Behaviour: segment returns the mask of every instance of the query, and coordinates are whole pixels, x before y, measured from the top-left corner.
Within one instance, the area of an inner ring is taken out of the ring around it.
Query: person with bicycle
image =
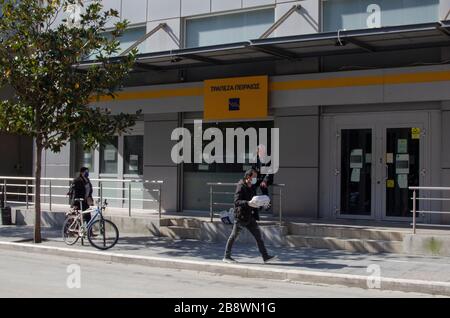
[[[88,210],[94,203],[92,196],[93,192],[93,188],[91,183],[89,179],[89,169],[86,167],[81,167],[79,176],[72,181],[71,188],[70,192],[69,192],[71,204],[72,207],[84,211]],[[84,222],[88,223],[91,219],[91,213],[87,213],[83,215]],[[82,199],[82,201],[77,201],[74,199]]]

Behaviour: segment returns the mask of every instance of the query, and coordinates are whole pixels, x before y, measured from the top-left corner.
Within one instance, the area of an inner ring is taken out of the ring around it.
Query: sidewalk
[[[78,243],[74,246],[64,245],[59,230],[43,229],[44,243],[37,246],[30,244],[33,233],[32,227],[8,227],[0,226],[0,249],[5,248],[50,253],[82,258],[105,257],[109,260],[130,263],[140,263],[152,266],[211,272],[221,274],[225,273],[248,277],[260,276],[262,278],[287,279],[313,283],[328,283],[367,288],[367,279],[372,272],[368,272],[368,266],[379,265],[382,279],[382,289],[432,293],[450,296],[450,258],[440,257],[428,257],[391,254],[359,254],[342,251],[290,248],[286,247],[268,249],[272,253],[277,254],[280,260],[271,265],[263,264],[255,245],[248,245],[236,243],[233,255],[238,261],[237,265],[222,264],[221,260],[223,256],[224,243],[209,243],[190,240],[173,241],[168,239],[156,237],[139,237],[122,234],[117,246],[105,253],[88,246],[82,246]]]

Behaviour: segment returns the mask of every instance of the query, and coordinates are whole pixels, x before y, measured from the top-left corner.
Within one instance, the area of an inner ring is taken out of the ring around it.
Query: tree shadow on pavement
[[[2,226],[0,229],[0,239],[6,239],[12,242],[24,242],[28,241],[33,240],[34,234],[34,228],[31,226]],[[61,231],[57,229],[53,228],[42,228],[41,232],[43,238],[47,239],[52,239],[61,238]]]
[[[115,249],[122,251],[142,251],[138,254],[145,254],[146,251],[153,256],[164,257],[169,257],[193,259],[200,259],[208,261],[221,261],[224,254],[225,242],[206,242],[191,240],[173,240],[165,238],[155,237],[122,237]],[[352,265],[332,261],[351,256],[353,260],[364,259],[357,254],[353,254],[343,251],[320,250],[316,249],[279,247],[268,246],[269,253],[278,255],[279,260],[270,264],[272,266],[321,269],[340,269],[348,267],[353,268],[366,268],[366,266]],[[239,260],[239,264],[263,264],[261,257],[255,245],[242,243],[236,243],[233,249],[233,257]]]

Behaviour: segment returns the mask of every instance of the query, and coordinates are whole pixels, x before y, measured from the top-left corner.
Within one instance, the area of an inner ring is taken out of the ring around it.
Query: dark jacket
[[[89,197],[92,197],[93,190],[92,185],[89,179],[79,176],[73,180],[69,194],[70,198],[70,203],[72,206],[76,205],[78,206],[79,204],[75,202],[74,203],[74,199],[85,199]],[[83,202],[83,206],[82,208],[83,210],[88,208],[86,201]],[[86,184],[90,184],[89,185],[90,190],[89,193],[86,193]]]
[[[264,181],[265,183],[266,181],[267,185],[272,185],[273,183],[273,174],[263,174],[261,173],[261,169],[264,167],[270,167],[271,163],[270,162],[266,163],[262,163],[258,156],[257,161],[252,167],[257,173],[258,184],[259,184]]]
[[[249,206],[248,202],[256,195],[256,190],[254,186],[250,187],[242,180],[240,180],[237,185],[234,198],[235,214],[236,219],[243,223],[249,223],[252,218],[259,220],[258,209]]]

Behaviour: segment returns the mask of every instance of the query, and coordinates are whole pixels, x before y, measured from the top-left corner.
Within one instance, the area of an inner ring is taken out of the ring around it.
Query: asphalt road
[[[333,286],[317,286],[288,282],[251,279],[229,276],[224,276],[197,272],[155,268],[133,265],[118,264],[106,262],[35,254],[29,254],[21,252],[0,251],[0,297],[99,297],[131,297],[135,298],[146,297],[184,297],[203,298],[214,297],[227,298],[231,297],[235,298],[300,297],[429,297],[431,296],[411,293],[392,292]]]

